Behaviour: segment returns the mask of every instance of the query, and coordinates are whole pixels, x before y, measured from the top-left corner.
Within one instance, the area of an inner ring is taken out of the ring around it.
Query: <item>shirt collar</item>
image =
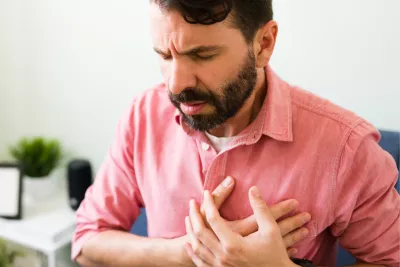
[[[267,83],[267,93],[262,108],[253,123],[246,128],[241,135],[245,133],[248,135],[246,143],[252,143],[258,141],[262,135],[266,135],[276,140],[289,142],[293,141],[292,122],[292,116],[290,92],[290,86],[276,75],[270,66],[265,67],[265,72]],[[176,109],[174,116],[176,123],[182,126],[187,134],[192,133],[192,130],[184,123],[180,112]]]
[[[264,114],[260,113],[260,117],[265,116],[262,120],[264,124],[262,128],[262,133],[280,141],[293,141],[291,97],[290,92],[290,85],[284,81],[274,72],[270,66],[266,67],[267,89],[267,94],[262,109],[266,109]]]

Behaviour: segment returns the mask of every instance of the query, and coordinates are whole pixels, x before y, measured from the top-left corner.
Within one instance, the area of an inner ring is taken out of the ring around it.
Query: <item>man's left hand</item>
[[[258,231],[254,233],[244,237],[232,231],[220,215],[208,190],[204,192],[204,200],[203,204],[206,220],[211,229],[207,228],[199,209],[197,205],[192,200],[190,206],[190,217],[185,217],[186,230],[189,236],[190,240],[200,246],[194,252],[190,243],[186,245],[187,253],[198,267],[224,266],[235,267],[273,267],[277,266],[288,267],[296,266],[289,258],[281,233],[279,226],[272,215],[267,205],[261,197],[257,188],[253,186],[249,191],[249,195],[250,203],[255,215],[258,226]]]

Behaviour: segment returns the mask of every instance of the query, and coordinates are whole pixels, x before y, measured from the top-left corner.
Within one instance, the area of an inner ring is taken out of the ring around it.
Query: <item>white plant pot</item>
[[[57,185],[57,181],[56,177],[53,172],[49,176],[38,178],[33,178],[28,176],[24,176],[23,183],[23,189],[25,197],[27,198],[29,202],[33,201],[34,202],[45,200],[53,196],[56,190]]]

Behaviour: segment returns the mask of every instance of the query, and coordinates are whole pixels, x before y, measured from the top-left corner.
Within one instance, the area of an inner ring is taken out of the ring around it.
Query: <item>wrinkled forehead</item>
[[[227,22],[216,23],[211,25],[192,24],[188,23],[178,11],[174,10],[167,11],[165,10],[161,10],[157,4],[152,3],[149,10],[150,14],[149,13],[152,40],[154,46],[164,49],[170,49],[172,45],[178,50],[184,50],[192,46],[207,45],[217,45],[229,44],[235,36],[241,33],[236,29],[229,26]]]

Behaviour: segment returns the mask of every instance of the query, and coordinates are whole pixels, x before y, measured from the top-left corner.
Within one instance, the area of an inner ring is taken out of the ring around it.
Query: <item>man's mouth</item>
[[[200,101],[191,101],[193,102],[182,103],[181,102],[180,107],[183,113],[184,113],[187,115],[195,115],[201,112],[201,111],[207,103],[208,102]]]

